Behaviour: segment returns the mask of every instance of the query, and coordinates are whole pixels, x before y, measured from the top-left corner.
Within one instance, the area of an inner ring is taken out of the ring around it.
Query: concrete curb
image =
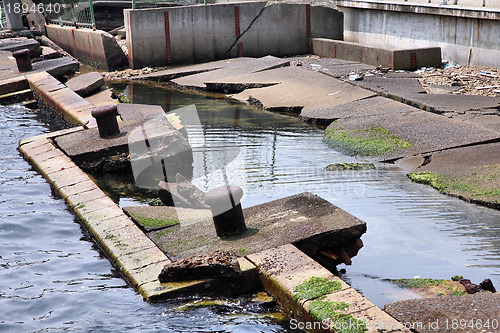
[[[325,325],[314,324],[322,320],[310,312],[310,303],[321,297],[316,297],[312,299],[301,299],[295,301],[296,292],[295,288],[313,277],[320,278],[330,281],[337,281],[340,286],[339,290],[323,295],[327,301],[340,302],[345,302],[349,304],[348,310],[341,315],[346,316],[352,316],[353,320],[361,320],[366,324],[367,332],[411,332],[400,323],[381,309],[376,306],[359,293],[326,269],[292,245],[290,244],[247,256],[251,262],[258,266],[262,273],[260,277],[263,284],[268,292],[277,299],[284,312],[292,319],[290,323],[311,332],[334,332],[343,330],[336,330],[334,317],[333,323],[320,322]],[[354,329],[353,332],[362,332]]]

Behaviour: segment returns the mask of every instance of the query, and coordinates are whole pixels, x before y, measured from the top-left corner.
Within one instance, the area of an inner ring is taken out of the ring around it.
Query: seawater
[[[286,332],[288,325],[281,315],[274,313],[266,313],[252,306],[245,297],[219,300],[212,305],[203,306],[202,299],[194,298],[178,299],[163,303],[151,304],[143,301],[141,296],[122,279],[115,269],[94,244],[68,209],[64,201],[52,195],[50,185],[22,157],[17,149],[19,140],[48,132],[50,128],[38,119],[36,113],[21,107],[0,107],[0,332],[205,332]]]

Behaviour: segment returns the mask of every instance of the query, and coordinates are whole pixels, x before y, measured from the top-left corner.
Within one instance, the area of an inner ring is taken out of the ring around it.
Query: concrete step
[[[26,101],[32,99],[33,99],[33,94],[31,90],[29,89],[24,89],[26,90],[16,91],[11,93],[5,94],[0,96],[0,105],[8,105],[15,104]]]

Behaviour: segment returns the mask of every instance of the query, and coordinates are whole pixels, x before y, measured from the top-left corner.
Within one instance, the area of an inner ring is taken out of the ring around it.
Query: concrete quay
[[[254,256],[244,255],[237,259],[242,273],[233,279],[210,279],[160,283],[157,276],[170,259],[161,248],[97,186],[90,176],[85,173],[55,144],[58,139],[91,131],[95,134],[95,124],[88,122],[88,110],[92,105],[78,94],[67,91],[68,87],[50,80],[50,75],[41,73],[27,79],[43,102],[55,113],[60,113],[68,122],[84,125],[35,137],[21,140],[18,149],[34,167],[44,176],[54,189],[65,201],[101,249],[116,266],[130,284],[148,301],[158,301],[183,295],[202,294],[231,295],[267,286],[274,297],[286,303],[281,304],[284,310],[294,303],[294,312],[286,312],[303,325],[313,325],[311,332],[335,332],[335,323],[341,318],[348,319],[363,327],[367,327],[369,332],[380,332],[375,329],[381,321],[393,328],[390,332],[408,332],[402,325],[370,302],[289,242],[307,243],[303,235],[290,239],[284,238],[280,244],[286,244],[278,248],[270,244],[250,252]],[[336,218],[341,224],[338,231],[326,220],[320,234],[331,229],[333,234],[340,232],[345,243],[345,229],[354,222],[355,238],[361,236],[366,227],[364,223],[328,203],[334,209]],[[301,287],[317,281],[335,281],[341,288],[311,296],[301,296],[299,303],[294,296]],[[326,315],[309,309],[308,304],[315,301],[344,305],[341,311]],[[257,218],[269,209],[256,206],[247,213]],[[287,259],[293,257],[293,276],[282,277],[289,265]],[[286,260],[278,264],[276,251]],[[285,270],[275,271],[273,267],[280,266]],[[283,214],[278,216],[278,221],[283,221]],[[330,324],[318,326],[321,321]],[[328,297],[329,301],[322,301],[324,296]],[[325,232],[326,241],[331,237]],[[261,247],[267,241],[259,241]]]

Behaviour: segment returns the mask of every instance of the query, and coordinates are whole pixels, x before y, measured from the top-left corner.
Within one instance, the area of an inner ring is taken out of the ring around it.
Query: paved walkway
[[[420,4],[419,5],[425,4],[440,5],[443,3],[445,3],[449,6],[473,7],[478,7],[488,9],[500,9],[500,1],[496,0],[408,0],[367,0],[371,2],[390,3]],[[351,0],[354,1],[364,1],[362,0]],[[483,7],[483,3],[486,5]]]

